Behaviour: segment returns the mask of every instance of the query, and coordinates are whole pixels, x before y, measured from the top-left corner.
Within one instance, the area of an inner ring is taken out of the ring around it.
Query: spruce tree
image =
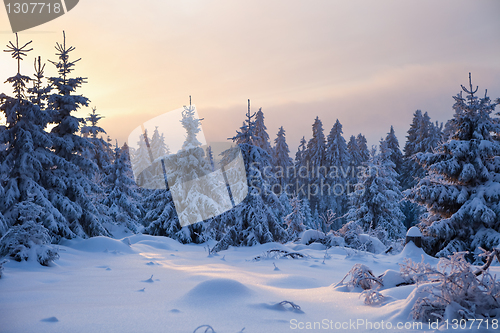
[[[270,155],[273,156],[272,149],[269,140],[269,136],[267,132],[267,128],[264,123],[264,115],[260,107],[257,113],[256,112],[255,123],[253,146],[254,145],[261,148],[265,151]]]
[[[351,202],[351,206],[347,218],[350,224],[343,229],[348,230],[355,230],[359,227],[364,232],[373,233],[383,242],[387,244],[404,236],[405,230],[402,221],[404,217],[399,207],[399,201],[402,197],[393,163],[390,157],[392,152],[388,147],[386,141],[381,140],[380,151],[378,155],[373,151],[367,165],[366,170],[356,186],[356,190],[350,194]]]
[[[297,197],[293,197],[290,201],[290,203],[292,210],[288,215],[284,217],[284,221],[288,227],[287,230],[289,238],[292,241],[298,238],[300,234],[306,229],[304,224],[305,220],[305,217],[302,211],[301,202]]]
[[[395,165],[394,169],[398,175],[398,177],[400,176],[402,172],[403,162],[403,155],[400,149],[398,140],[395,134],[395,132],[393,126],[391,125],[390,131],[387,135],[385,139],[387,143],[387,147],[390,151],[390,158]]]
[[[329,193],[323,193],[323,199],[326,199],[328,203],[322,209],[322,213],[326,213],[327,210],[330,210],[338,216],[342,216],[347,212],[348,204],[348,200],[347,193],[351,190],[347,188],[350,186],[348,175],[349,175],[349,155],[347,145],[343,135],[342,126],[338,119],[337,119],[328,136],[325,155],[325,164],[329,170],[327,183],[330,185]],[[344,221],[341,218],[342,225]]]
[[[57,158],[51,149],[52,141],[45,129],[50,119],[50,114],[39,107],[44,104],[26,96],[26,86],[31,79],[27,76],[21,74],[21,61],[31,49],[27,48],[31,41],[19,47],[18,37],[16,33],[16,43],[9,43],[7,52],[11,53],[13,58],[17,60],[17,74],[6,81],[12,85],[14,93],[14,98],[0,93],[0,111],[5,116],[6,126],[0,126],[0,143],[3,147],[0,151],[0,219],[0,256],[8,255],[17,260],[26,260],[31,254],[36,255],[34,259],[45,265],[51,260],[56,259],[57,251],[47,244],[58,241],[61,237],[72,238],[75,234],[69,222],[54,204],[51,194],[51,190],[58,180],[51,177],[50,173],[56,164]],[[41,80],[44,76],[35,67],[37,80]]]
[[[273,155],[275,175],[279,178],[278,181],[280,184],[281,193],[287,189],[285,187],[289,184],[290,180],[288,176],[293,166],[293,162],[289,155],[289,150],[288,145],[286,142],[286,136],[284,128],[280,127],[275,140],[274,155]]]
[[[77,135],[84,120],[71,115],[82,107],[88,105],[88,98],[76,94],[76,90],[85,82],[85,78],[81,77],[72,78],[70,77],[75,65],[80,59],[70,61],[70,53],[76,49],[71,46],[67,47],[65,35],[63,31],[63,44],[56,43],[57,56],[60,59],[56,62],[50,61],[56,66],[59,76],[47,78],[56,91],[48,96],[48,108],[53,114],[51,121],[55,124],[50,134],[53,149],[58,158],[55,161],[56,167],[50,170],[53,186],[50,190],[49,196],[54,204],[70,224],[73,232],[81,237],[104,235],[108,235],[107,231],[102,225],[102,217],[92,202],[92,193],[95,189],[89,179],[97,170],[97,165],[83,155],[86,149],[92,149],[92,144],[88,139]]]
[[[359,148],[361,159],[362,162],[366,162],[369,160],[370,156],[370,152],[367,145],[367,141],[365,137],[365,136],[360,133],[357,137],[356,140],[357,144]]]
[[[308,173],[310,185],[316,186],[317,191],[311,191],[312,194],[316,193],[308,199],[310,200],[311,208],[319,209],[322,197],[320,196],[323,183],[325,185],[327,173],[325,152],[326,154],[326,142],[323,130],[323,126],[319,117],[316,117],[315,121],[312,126],[313,134],[307,145],[306,161],[309,165]]]
[[[469,89],[462,87],[467,96],[463,97],[461,92],[454,97],[455,103],[453,107],[455,113],[451,123],[454,133],[448,141],[440,144],[434,152],[418,153],[415,158],[429,173],[417,186],[407,192],[410,199],[417,203],[425,205],[429,213],[420,225],[426,238],[427,250],[430,254],[438,256],[447,256],[460,251],[470,251],[474,253],[480,247],[490,250],[500,243],[500,209],[499,205],[500,191],[500,159],[500,146],[495,136],[500,132],[500,126],[497,118],[492,118],[495,107],[500,101],[492,102],[486,94],[481,98],[476,95],[478,88],[473,89],[469,73]]]
[[[104,183],[107,184],[107,196],[102,203],[108,208],[107,213],[113,220],[113,222],[126,228],[134,232],[138,232],[138,223],[142,214],[142,208],[140,204],[141,198],[136,184],[132,177],[132,169],[127,145],[126,144],[120,149],[117,143],[115,149],[114,163],[107,167],[107,176],[104,180]]]

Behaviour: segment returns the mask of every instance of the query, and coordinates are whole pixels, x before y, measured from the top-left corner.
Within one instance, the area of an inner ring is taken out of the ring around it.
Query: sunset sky
[[[262,107],[270,137],[273,142],[280,125],[285,127],[292,157],[303,134],[309,140],[314,117],[320,116],[327,136],[337,117],[342,123],[346,140],[360,132],[366,135],[370,144],[377,144],[393,124],[402,148],[415,109],[427,111],[433,120],[445,121],[452,116],[453,96],[460,92],[460,84],[468,85],[468,73],[472,72],[473,84],[478,86],[482,95],[487,87],[490,98],[500,97],[500,1],[441,1],[427,0],[409,1],[259,0],[255,1],[163,0],[128,1],[124,0],[80,0],[79,4],[64,16],[38,27],[19,33],[20,42],[32,41],[33,50],[22,64],[22,74],[32,75],[34,57],[40,55],[44,59],[56,60],[54,44],[62,41],[62,30],[66,31],[67,43],[76,47],[72,57],[82,59],[76,67],[75,75],[88,77],[88,83],[80,90],[105,118],[101,123],[111,137],[123,143],[134,129],[154,117],[187,104],[191,95],[201,117],[205,118],[203,128],[208,141],[222,141],[233,135],[244,119],[247,99],[251,99],[252,111]],[[16,64],[6,52],[0,52],[0,81],[15,74]],[[13,38],[5,9],[0,10],[0,43],[3,47]],[[54,66],[48,62],[46,69],[47,76],[55,75]],[[0,92],[12,93],[11,87],[0,83]],[[79,113],[82,117],[91,111],[90,106]]]

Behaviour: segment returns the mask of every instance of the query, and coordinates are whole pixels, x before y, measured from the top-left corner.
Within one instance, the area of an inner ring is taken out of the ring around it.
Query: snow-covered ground
[[[405,256],[417,261],[421,260],[421,250],[413,247],[397,255],[358,253],[339,247],[329,249],[326,258],[323,244],[304,245],[270,243],[253,247],[232,248],[215,255],[209,255],[204,245],[183,245],[169,238],[144,235],[134,235],[120,240],[102,237],[67,241],[60,246],[60,258],[50,267],[44,267],[35,262],[8,262],[0,282],[0,332],[193,332],[199,325],[210,324],[217,333],[258,332],[412,332],[433,331],[425,322],[422,329],[408,328],[416,325],[409,316],[412,304],[406,298],[414,289],[413,285],[387,289],[382,292],[388,299],[382,306],[374,307],[365,305],[359,292],[346,292],[344,287],[334,287],[356,263],[366,264],[376,276],[389,269],[399,271],[399,265]],[[301,252],[305,259],[277,259],[268,256],[257,261],[253,259],[272,249]],[[299,311],[288,304],[278,305],[284,299],[301,307]],[[500,276],[500,266],[494,266],[491,271]],[[425,261],[434,264],[438,261],[426,255]],[[408,326],[397,329],[398,324]],[[387,329],[389,321],[393,329]]]

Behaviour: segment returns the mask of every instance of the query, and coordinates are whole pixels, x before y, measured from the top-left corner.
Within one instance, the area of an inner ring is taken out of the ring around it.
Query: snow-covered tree
[[[76,90],[85,82],[85,78],[81,77],[72,78],[70,77],[75,65],[80,59],[70,61],[70,53],[76,49],[71,46],[66,46],[65,34],[63,31],[63,44],[56,43],[57,56],[60,59],[56,62],[50,61],[56,66],[59,76],[47,78],[56,92],[49,95],[47,108],[54,113],[51,120],[55,125],[50,134],[50,138],[52,142],[52,148],[57,157],[54,161],[56,166],[50,170],[50,182],[52,186],[49,191],[49,197],[71,226],[71,230],[77,235],[84,237],[102,235],[108,235],[107,231],[102,225],[102,217],[92,202],[92,194],[95,190],[88,177],[95,173],[97,167],[95,163],[84,156],[84,151],[92,148],[92,144],[87,138],[81,137],[77,134],[84,120],[73,115],[79,109],[84,106],[88,106],[88,98],[76,94]]]
[[[369,160],[370,156],[370,152],[367,145],[367,141],[365,137],[365,136],[360,133],[356,138],[356,141],[359,148],[361,159],[362,162],[365,162]]]
[[[85,157],[95,162],[98,169],[93,179],[92,179],[94,183],[98,183],[105,175],[105,171],[112,161],[112,156],[110,153],[111,146],[101,137],[96,137],[100,134],[106,134],[105,130],[98,125],[98,122],[104,117],[97,113],[96,112],[96,108],[94,107],[89,115],[85,119],[85,124],[82,126],[81,131],[82,135],[90,141],[92,145],[83,153]]]
[[[386,243],[403,237],[405,233],[405,229],[402,222],[404,217],[399,207],[399,201],[402,197],[397,178],[397,174],[394,170],[394,164],[390,157],[392,152],[387,146],[387,142],[381,139],[380,148],[380,152],[377,156],[374,150],[367,164],[367,169],[356,186],[356,190],[350,194],[352,204],[347,217],[350,225],[345,228],[352,229],[358,226],[365,232],[374,233],[381,241]]]
[[[350,173],[349,166],[349,155],[347,145],[343,135],[342,126],[338,119],[337,119],[328,136],[325,155],[325,165],[329,167],[328,179],[328,183],[331,187],[329,191],[331,193],[322,193],[324,197],[330,195],[329,204],[324,207],[322,213],[326,213],[326,211],[330,209],[338,216],[342,216],[347,212],[348,200],[347,195],[348,191],[348,185],[350,188],[349,177]]]
[[[302,137],[297,151],[295,155],[294,165],[295,167],[295,172],[291,181],[291,183],[295,185],[295,191],[303,185],[308,183],[309,179],[308,180],[309,171],[308,173],[307,151],[307,142],[305,138],[306,137]],[[299,195],[299,192],[294,194]]]
[[[408,189],[416,185],[418,181],[426,176],[427,172],[414,158],[417,153],[422,152],[432,152],[433,150],[442,139],[442,135],[441,131],[442,125],[434,124],[431,122],[427,112],[423,114],[420,110],[416,110],[412,122],[408,131],[407,138],[404,149],[403,164],[400,177],[401,185],[404,190]],[[402,204],[402,209],[405,216],[405,226],[408,228],[418,223],[421,217],[425,213],[425,209],[421,206],[406,199]]]
[[[229,139],[238,144],[253,144],[256,139],[255,136],[255,119],[256,113],[251,113],[250,108],[250,100],[248,100],[248,107],[246,115],[245,113],[246,118],[239,130],[235,136]]]
[[[262,148],[247,144],[241,144],[239,145],[247,170],[248,192],[247,197],[230,211],[223,214],[220,218],[214,219],[208,228],[222,230],[221,226],[212,225],[215,224],[226,223],[225,227],[226,231],[214,249],[218,251],[226,249],[230,246],[250,246],[270,242],[281,242],[286,241],[287,235],[282,223],[276,216],[276,211],[282,210],[279,199],[273,191],[271,191],[269,184],[263,177],[264,170],[271,168],[269,160],[269,155]]]
[[[284,220],[288,227],[287,230],[290,240],[294,240],[298,238],[300,233],[306,230],[304,223],[305,221],[305,217],[302,211],[301,202],[297,197],[293,197],[290,201],[290,206],[291,204],[292,209],[291,213],[284,217]]]
[[[253,145],[261,148],[265,151],[270,155],[273,156],[272,148],[271,148],[269,136],[267,132],[267,128],[264,123],[264,115],[260,107],[257,113],[256,112],[255,123],[254,136]]]
[[[0,150],[0,175],[2,179],[0,202],[0,211],[4,216],[5,229],[23,221],[43,224],[40,228],[46,228],[50,234],[49,241],[56,241],[61,237],[72,238],[75,234],[70,226],[70,222],[60,212],[61,207],[55,205],[51,189],[59,183],[58,179],[52,177],[51,171],[56,164],[57,158],[51,149],[52,141],[45,129],[50,119],[50,114],[40,109],[39,105],[34,104],[25,97],[25,88],[30,78],[20,73],[21,60],[30,49],[26,48],[31,42],[20,47],[16,33],[16,44],[11,43],[7,46],[18,64],[18,71],[16,75],[7,79],[7,82],[12,84],[15,97],[10,97],[4,94],[0,94],[0,111],[5,115],[6,125],[0,128],[0,143],[6,144],[6,149]],[[27,205],[31,206],[32,210],[40,213],[39,218],[29,214],[29,209],[25,209]]]
[[[289,155],[289,150],[288,145],[286,142],[286,136],[284,128],[280,127],[275,140],[274,155],[273,157],[275,173],[281,186],[281,191],[284,191],[286,186],[290,182],[289,175],[290,171],[293,166],[293,162]]]
[[[393,126],[391,125],[390,131],[387,135],[385,139],[386,143],[387,143],[387,147],[390,151],[390,158],[395,165],[394,171],[395,170],[397,174],[398,172],[398,177],[400,176],[402,172],[403,160],[403,155],[401,151],[399,146],[399,142],[395,134],[395,132]]]
[[[142,214],[142,208],[140,204],[141,198],[136,184],[132,177],[132,170],[128,151],[128,147],[125,143],[121,149],[116,145],[115,150],[114,163],[107,167],[107,175],[103,182],[107,185],[107,195],[103,202],[104,205],[108,207],[107,213],[113,220],[116,224],[121,225],[134,232],[138,232],[138,223]]]
[[[462,90],[468,94],[462,98],[462,92],[454,97],[455,102],[453,106],[455,113],[451,123],[455,132],[447,142],[440,144],[434,152],[416,154],[417,161],[427,169],[429,174],[412,189],[407,191],[408,196],[415,202],[425,205],[429,213],[421,224],[429,252],[438,256],[447,256],[455,252],[466,251],[474,252],[479,247],[489,250],[500,244],[500,209],[499,205],[500,191],[500,147],[495,135],[500,132],[500,125],[497,119],[492,117],[495,107],[500,101],[492,102],[486,94],[482,99],[476,96],[477,88],[473,89],[469,73],[469,89],[462,86]]]
[[[310,183],[314,184],[320,188],[322,183],[325,183],[326,177],[326,160],[325,156],[326,148],[326,140],[324,135],[322,122],[317,116],[312,126],[313,134],[307,145],[307,149],[306,160],[309,164],[308,174]],[[318,208],[322,198],[316,195],[310,198],[310,203],[312,208]]]

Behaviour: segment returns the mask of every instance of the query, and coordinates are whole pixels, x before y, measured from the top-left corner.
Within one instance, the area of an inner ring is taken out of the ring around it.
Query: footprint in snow
[[[136,291],[141,292],[145,292],[145,288],[143,288],[141,289]]]
[[[107,266],[106,270],[109,271],[112,269],[108,267]]]
[[[54,317],[45,318],[40,321],[44,322],[57,322],[59,321],[56,317],[52,316]]]

